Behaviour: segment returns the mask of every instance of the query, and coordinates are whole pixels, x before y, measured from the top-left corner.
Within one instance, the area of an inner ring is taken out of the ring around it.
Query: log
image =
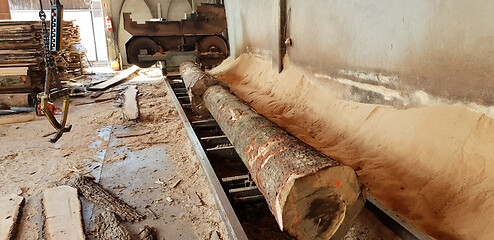
[[[257,113],[227,89],[217,85],[208,88],[204,95],[204,101],[207,107],[249,170],[253,178],[267,202],[281,229],[291,236],[297,239],[326,239],[343,237],[365,204],[365,194],[361,189],[359,180],[353,169],[324,155],[291,135],[263,116]]]
[[[95,220],[96,228],[96,233],[97,239],[106,240],[112,240],[116,239],[121,240],[131,240],[131,236],[129,232],[125,227],[121,225],[119,220],[117,219],[115,214],[110,212],[106,211],[96,216]]]
[[[98,205],[107,210],[114,213],[119,216],[122,220],[126,221],[137,222],[143,219],[144,215],[140,214],[136,209],[130,206],[121,200],[112,193],[104,188],[100,185],[98,183],[94,182],[92,178],[85,176],[77,176],[63,180],[63,183],[67,185],[71,186],[79,190],[79,193],[87,199],[94,202]]]
[[[136,86],[132,85],[127,88],[124,94],[123,112],[126,119],[130,121],[134,121],[138,119],[139,117],[139,108],[137,100],[137,96],[138,90]]]
[[[17,230],[17,226],[20,219],[20,215],[22,214],[21,208],[22,209],[24,202],[24,198],[16,195],[11,195],[0,198],[0,240],[7,240],[14,239]]]
[[[221,83],[218,79],[211,75],[204,72],[199,65],[194,62],[190,61],[184,61],[180,66],[180,72],[188,93],[191,104],[192,110],[197,113],[203,116],[210,116],[209,111],[205,108],[203,99],[202,97],[204,93],[210,86],[217,85]]]
[[[46,189],[43,193],[43,203],[45,219],[45,234],[47,240],[63,240],[67,239],[80,240],[84,240],[85,238],[82,222],[81,208],[81,204],[78,197],[76,189],[68,186],[53,187],[55,188]]]
[[[25,93],[21,93],[19,94],[0,94],[0,104],[4,104],[9,107],[28,107],[29,105],[29,94]]]

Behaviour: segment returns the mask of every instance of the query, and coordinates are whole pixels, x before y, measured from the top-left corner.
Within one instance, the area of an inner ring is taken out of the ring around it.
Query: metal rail
[[[193,114],[190,110],[188,116],[183,109],[190,109],[190,102],[185,87],[179,75],[172,75],[165,81],[169,92],[187,132],[189,139],[192,144],[197,155],[202,169],[205,174],[221,216],[226,226],[231,239],[248,239],[248,238],[232,206],[232,203],[239,207],[245,206],[237,204],[241,203],[264,202],[264,198],[250,178],[248,172],[219,179],[208,157],[218,159],[230,159],[237,160],[238,156],[230,142],[222,132],[214,119],[202,119],[190,122],[189,117]],[[422,232],[392,211],[371,195],[367,193],[367,201],[365,207],[369,210],[387,227],[403,240],[431,240],[432,238]],[[242,165],[244,164],[238,159]]]
[[[197,137],[188,119],[169,82],[165,81],[173,102],[177,109],[180,118],[183,124],[190,142],[192,143],[195,152],[197,156],[202,170],[206,177],[207,181],[212,193],[218,210],[222,219],[225,224],[230,239],[235,240],[246,240],[248,239],[224,191]]]

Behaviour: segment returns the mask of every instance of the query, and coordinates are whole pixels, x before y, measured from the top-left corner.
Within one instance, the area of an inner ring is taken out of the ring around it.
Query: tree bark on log
[[[96,235],[98,239],[105,240],[112,240],[116,239],[121,240],[132,240],[131,236],[129,232],[126,228],[122,226],[114,213],[108,212],[106,211],[96,216],[95,220],[96,228]]]
[[[192,108],[193,111],[203,116],[210,116],[209,112],[204,105],[204,102],[202,97],[205,91],[211,86],[221,84],[219,80],[213,76],[204,72],[199,65],[191,61],[184,61],[180,66],[180,72],[188,93]]]
[[[362,192],[358,178],[353,169],[324,155],[291,135],[263,116],[258,113],[229,91],[221,86],[213,86],[208,88],[204,94],[204,101],[207,107],[225,134],[232,143],[264,196],[281,229],[293,237],[300,239],[326,239],[343,237],[365,204],[365,193]]]
[[[77,176],[65,180],[64,184],[71,186],[79,190],[79,193],[87,199],[94,202],[99,205],[103,208],[118,215],[122,220],[126,221],[137,222],[143,219],[144,215],[140,214],[136,209],[130,206],[121,200],[112,193],[104,188],[100,185],[98,183],[94,182],[92,178],[85,176]]]

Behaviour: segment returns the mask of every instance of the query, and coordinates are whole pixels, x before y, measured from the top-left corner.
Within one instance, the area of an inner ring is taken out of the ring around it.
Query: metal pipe
[[[196,0],[192,0],[192,12],[195,13],[197,12],[197,9]]]

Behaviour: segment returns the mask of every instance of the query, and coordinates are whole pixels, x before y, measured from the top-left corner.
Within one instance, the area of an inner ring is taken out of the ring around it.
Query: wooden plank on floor
[[[133,121],[138,119],[139,115],[139,108],[137,100],[137,96],[138,90],[136,86],[132,85],[127,88],[124,94],[123,112],[126,119],[130,121]]]
[[[17,94],[0,94],[0,104],[4,104],[8,107],[28,107],[29,105],[29,94],[27,93],[19,93]]]
[[[150,131],[152,130],[142,130],[144,131],[130,132],[132,133],[118,134],[114,135],[118,138],[125,138],[139,136],[146,135],[152,132]]]
[[[81,206],[76,189],[69,186],[61,186],[47,189],[43,192],[43,201],[45,220],[45,234],[47,240],[64,240],[68,239],[75,240],[84,240],[85,238],[82,223]]]
[[[16,230],[16,226],[21,212],[22,206],[24,202],[24,198],[16,195],[11,195],[0,198],[0,240],[8,240],[12,239],[13,235],[15,235]]]
[[[30,115],[26,116],[16,116],[10,117],[12,116],[6,117],[1,117],[0,120],[0,125],[6,124],[19,123],[33,121],[35,120],[35,116],[33,115]]]
[[[93,86],[89,88],[89,90],[94,90],[98,91],[99,90],[103,90],[122,81],[128,77],[139,69],[139,67],[135,66],[133,66],[121,72],[116,76],[104,82]]]

